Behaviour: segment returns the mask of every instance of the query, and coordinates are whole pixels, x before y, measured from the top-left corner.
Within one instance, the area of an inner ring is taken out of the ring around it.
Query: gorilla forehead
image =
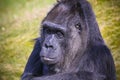
[[[57,4],[48,14],[43,21],[43,22],[47,20],[49,22],[55,23],[60,25],[63,26],[67,26],[67,25],[70,21],[70,19],[71,21],[73,17],[77,17],[75,16],[76,14],[75,13],[77,12],[73,11],[72,11],[68,4],[60,3],[61,4]]]

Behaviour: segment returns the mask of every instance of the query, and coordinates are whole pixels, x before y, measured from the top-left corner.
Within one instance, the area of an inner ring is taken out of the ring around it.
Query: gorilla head
[[[84,50],[86,47],[88,39],[88,28],[85,22],[83,12],[80,7],[77,7],[80,5],[73,4],[71,7],[71,4],[64,2],[59,2],[48,14],[45,18],[42,23],[42,32],[41,36],[42,40],[42,49],[40,53],[40,55],[42,62],[48,65],[62,66],[63,69],[67,70],[67,68],[70,68],[75,61],[75,59],[80,59],[75,57],[79,57],[83,54]]]

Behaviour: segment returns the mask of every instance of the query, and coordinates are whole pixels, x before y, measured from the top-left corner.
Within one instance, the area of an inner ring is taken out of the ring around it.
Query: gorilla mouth
[[[41,57],[42,62],[46,64],[55,64],[56,62],[55,63],[55,58],[53,58]]]
[[[51,61],[55,58],[48,58],[44,57],[43,59],[47,61]]]

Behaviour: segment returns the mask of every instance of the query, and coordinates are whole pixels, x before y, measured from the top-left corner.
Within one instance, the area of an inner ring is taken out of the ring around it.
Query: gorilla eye
[[[46,32],[44,33],[50,34],[51,32],[51,30],[46,28],[44,31]]]
[[[56,32],[57,36],[57,37],[62,38],[64,37],[64,34],[62,32],[58,31]]]
[[[81,24],[77,24],[75,25],[76,29],[77,29],[81,31],[82,29]]]

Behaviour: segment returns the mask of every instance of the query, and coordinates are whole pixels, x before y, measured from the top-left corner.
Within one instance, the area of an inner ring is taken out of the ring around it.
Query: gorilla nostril
[[[48,46],[49,45],[45,44],[45,47],[48,48]]]
[[[53,49],[53,46],[51,45],[48,47]]]
[[[51,45],[45,44],[45,47],[48,48],[53,48],[53,46]]]

